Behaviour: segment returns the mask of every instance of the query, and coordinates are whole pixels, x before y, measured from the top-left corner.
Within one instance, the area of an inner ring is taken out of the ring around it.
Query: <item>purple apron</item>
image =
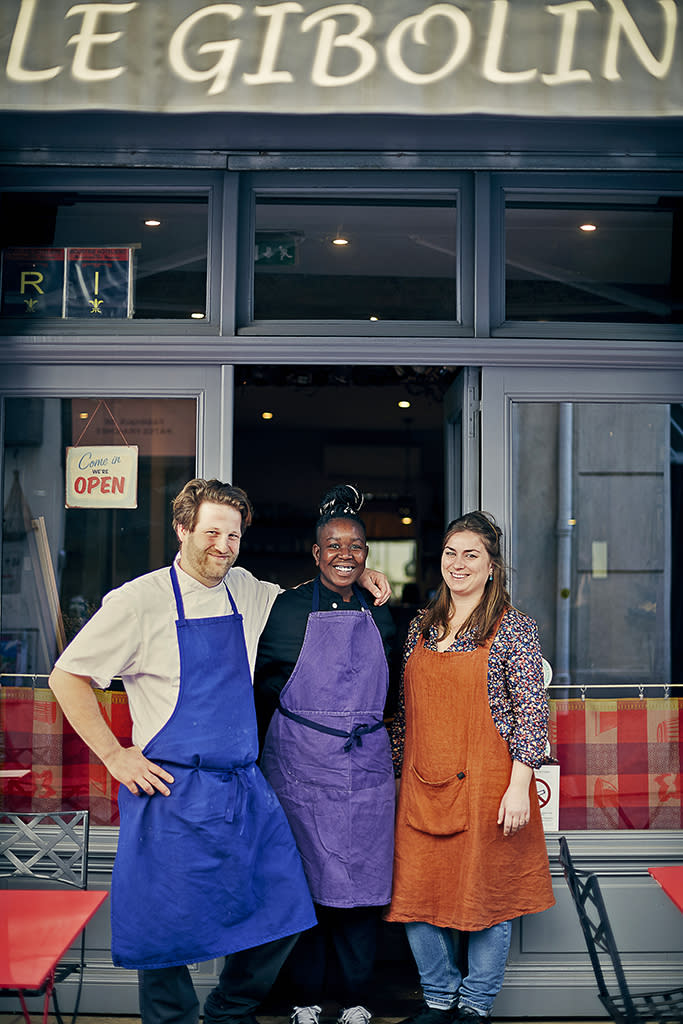
[[[395,786],[388,735],[382,720],[388,685],[388,669],[380,633],[359,589],[353,588],[364,609],[319,612],[319,585],[316,579],[303,645],[293,672],[280,694],[280,709],[274,713],[265,741],[260,765],[282,803],[295,836],[314,901],[323,905],[340,907],[383,906],[390,901],[393,848]]]
[[[112,954],[115,965],[139,969],[160,968],[212,959],[307,929],[315,924],[315,916],[298,852],[281,806],[256,765],[257,733],[252,686],[241,617],[228,589],[233,615],[186,620],[175,567],[170,570],[178,614],[176,626],[180,656],[180,689],[177,704],[169,720],[145,747],[144,754],[174,775],[170,796],[133,795],[122,785],[119,791],[121,826],[112,880]]]

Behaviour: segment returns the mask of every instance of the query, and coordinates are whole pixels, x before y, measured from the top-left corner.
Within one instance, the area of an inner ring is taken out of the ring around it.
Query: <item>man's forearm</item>
[[[107,724],[100,710],[99,704],[88,678],[74,675],[55,667],[49,678],[49,684],[70,724],[91,750],[106,764],[120,748],[120,744]]]
[[[113,777],[128,788],[131,793],[138,794],[141,790],[149,795],[157,791],[168,797],[170,792],[167,784],[174,781],[173,776],[164,769],[147,759],[136,745],[124,748],[119,742],[105,721],[89,679],[54,668],[48,682],[72,727],[102,762]]]

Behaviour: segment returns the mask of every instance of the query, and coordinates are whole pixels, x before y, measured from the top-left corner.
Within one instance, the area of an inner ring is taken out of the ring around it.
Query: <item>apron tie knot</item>
[[[364,723],[354,726],[350,732],[331,727],[297,714],[280,703],[277,708],[283,716],[293,721],[322,733],[345,738],[347,742],[343,745],[343,751],[348,752],[355,746],[362,747],[362,736],[376,731],[382,728],[384,724],[382,719],[370,725]]]
[[[369,725],[365,724],[359,724],[353,727],[343,748],[345,752],[349,752],[353,746],[362,747],[362,736],[374,731],[378,728],[378,724]]]
[[[243,813],[245,805],[248,786],[246,775],[246,769],[243,765],[222,773],[222,781],[227,783],[225,811],[225,822],[232,823],[237,817],[242,819],[239,835],[242,835],[245,822]]]

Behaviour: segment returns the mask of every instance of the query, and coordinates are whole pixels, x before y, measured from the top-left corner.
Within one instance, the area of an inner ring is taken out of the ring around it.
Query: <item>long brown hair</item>
[[[470,631],[476,632],[478,645],[483,646],[494,630],[501,615],[511,604],[506,581],[506,572],[501,550],[502,533],[491,514],[481,511],[472,511],[448,523],[441,547],[442,553],[453,534],[466,531],[473,532],[480,537],[492,562],[492,579],[487,580],[481,601],[458,630],[458,636]],[[438,630],[437,640],[442,640],[449,631],[448,621],[451,609],[451,594],[443,578],[439,589],[424,613],[421,626],[422,635],[427,639],[430,628],[434,625]]]

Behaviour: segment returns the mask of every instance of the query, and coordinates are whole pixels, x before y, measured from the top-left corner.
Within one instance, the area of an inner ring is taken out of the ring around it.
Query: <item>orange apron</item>
[[[393,894],[386,919],[399,922],[421,921],[465,931],[478,931],[524,914],[542,911],[554,904],[546,846],[535,785],[530,786],[531,812],[529,825],[507,838],[497,820],[499,804],[509,783],[512,763],[508,746],[495,727],[488,702],[487,683],[488,656],[493,638],[473,652],[434,652],[427,650],[421,637],[405,668],[406,741],[396,824]]]

